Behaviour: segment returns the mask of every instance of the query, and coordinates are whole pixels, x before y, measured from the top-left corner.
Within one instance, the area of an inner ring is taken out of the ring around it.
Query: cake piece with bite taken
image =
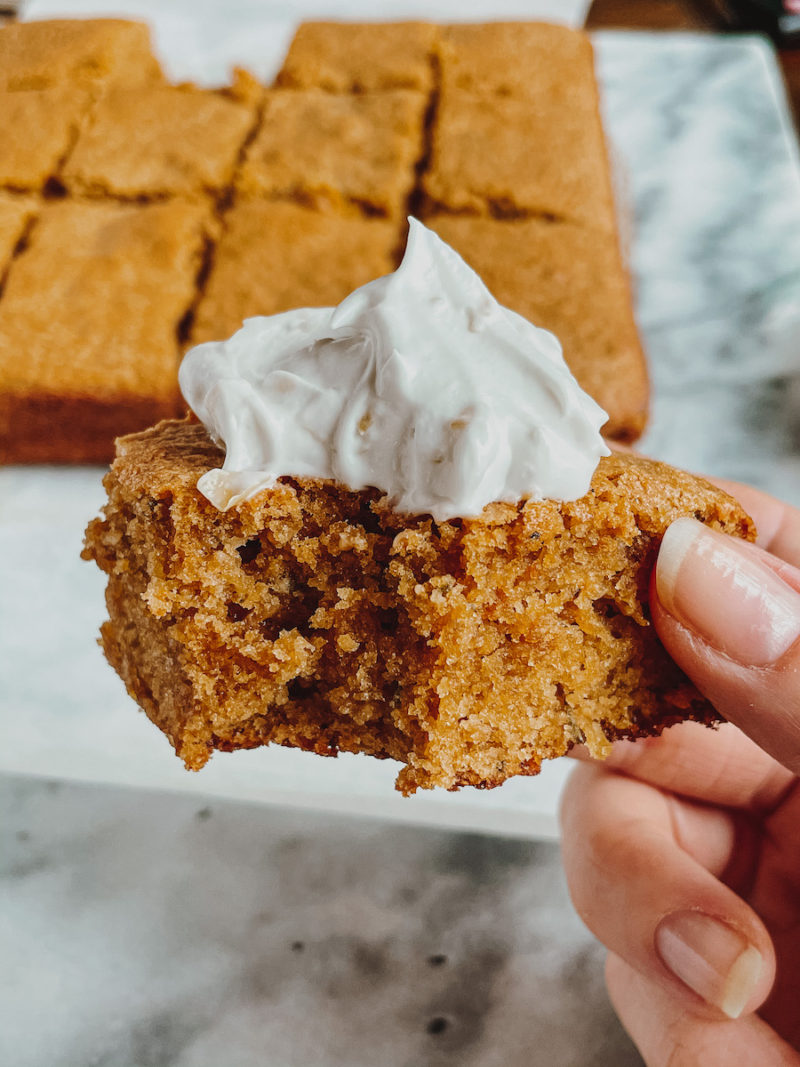
[[[360,752],[401,762],[398,789],[495,785],[516,774],[536,774],[542,763],[581,742],[601,756],[614,738],[655,734],[681,718],[713,723],[717,715],[664,652],[648,619],[648,581],[661,536],[672,521],[687,514],[734,535],[753,539],[753,524],[732,498],[698,478],[637,456],[610,454],[598,432],[606,414],[574,382],[555,337],[501,306],[455,252],[413,219],[408,247],[399,270],[355,291],[335,308],[307,308],[249,321],[228,342],[199,345],[183,360],[180,385],[198,420],[170,421],[119,441],[104,515],[89,526],[85,551],[109,576],[103,647],[132,694],[190,768],[199,769],[213,752],[277,743],[325,754]]]

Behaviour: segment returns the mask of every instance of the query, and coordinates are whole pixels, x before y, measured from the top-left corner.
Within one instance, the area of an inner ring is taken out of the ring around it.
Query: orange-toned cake
[[[257,119],[258,97],[242,100],[220,92],[205,92],[189,86],[158,86],[110,90],[97,105],[63,170],[62,181],[70,194],[133,199],[210,194],[219,197],[231,187],[239,155]]]
[[[531,21],[496,21],[483,23],[459,23],[442,27],[438,47],[440,82],[447,91],[467,92],[482,97],[498,95],[536,102],[542,98],[557,98],[590,112],[598,112],[598,95],[594,72],[593,51],[589,36],[561,25]]]
[[[535,216],[575,222],[609,233],[614,240],[615,216],[609,168],[599,117],[588,123],[585,114],[563,106],[557,99],[543,98],[534,105],[528,100],[502,96],[482,96],[442,90],[434,127],[430,164],[424,178],[425,193],[431,207],[450,212],[503,217]]]
[[[645,362],[634,318],[629,284],[617,245],[592,229],[569,223],[555,223],[536,218],[507,221],[466,216],[437,215],[426,222],[476,270],[499,301],[560,338],[566,360],[579,383],[612,417],[604,432],[618,440],[634,440],[642,433],[647,417],[649,389]]]
[[[48,89],[55,86],[83,87],[98,90],[110,79],[117,84],[142,85],[163,80],[160,66],[151,51],[149,29],[145,23],[115,19],[56,19],[30,22],[7,22],[0,26],[0,90]]]
[[[507,304],[560,333],[572,368],[608,409],[607,435],[629,441],[642,430],[646,413],[646,371],[631,312],[627,275],[619,250],[590,40],[584,34],[547,24],[305,23],[298,29],[275,85],[269,90],[241,71],[222,92],[167,85],[152,54],[146,25],[111,19],[11,23],[0,28],[0,192],[32,192],[73,205],[88,198],[108,207],[201,198],[215,216],[204,240],[204,264],[185,303],[176,343],[225,337],[246,317],[297,307],[335,304],[356,285],[392,269],[406,232],[406,211],[442,230],[484,271]],[[43,258],[37,227],[28,224],[31,248],[12,235],[0,274],[0,345],[0,390],[0,461],[88,461],[110,455],[112,438],[174,411],[163,404],[167,381],[111,406],[103,379],[105,345],[80,340],[72,327],[48,353],[46,404],[38,384],[30,395],[6,368],[20,362],[18,351],[34,352],[31,382],[41,371],[41,339],[25,332],[79,316],[67,309],[50,317],[46,294],[57,276],[56,261]],[[126,307],[151,285],[148,258],[134,251],[124,271],[112,269],[94,297],[84,294],[76,302],[87,328],[118,315],[127,337]],[[131,366],[165,365],[162,346],[156,354],[130,351]],[[25,429],[14,446],[8,427],[12,420]],[[158,226],[150,237],[156,249],[165,249]],[[91,225],[86,247],[98,248]],[[193,238],[183,259],[196,256]],[[75,251],[84,273],[89,261]]]
[[[269,94],[261,128],[247,152],[237,179],[237,188],[243,195],[294,198],[309,205],[340,210],[351,210],[400,219],[406,211],[415,176],[415,165],[423,150],[423,121],[428,99],[423,93],[401,90],[367,94],[333,95],[320,90],[290,91],[275,90]]]
[[[671,521],[687,514],[731,534],[753,539],[753,525],[733,499],[701,480],[658,463],[625,454],[601,459],[587,495],[568,504],[551,501],[488,505],[477,518],[444,522],[394,513],[376,490],[350,491],[332,483],[288,478],[221,513],[195,488],[198,478],[223,460],[200,423],[171,421],[118,442],[118,455],[105,482],[110,497],[103,517],[90,524],[85,551],[109,576],[103,647],[132,695],[165,734],[188,768],[201,768],[213,752],[277,743],[329,755],[348,750],[401,761],[398,789],[498,785],[512,775],[537,773],[542,763],[581,742],[602,756],[612,739],[655,734],[679,719],[715,722],[716,714],[664,652],[648,619],[648,582],[661,536]]]
[[[335,305],[352,289],[392,270],[400,241],[397,229],[389,220],[341,216],[312,210],[288,200],[239,199],[225,218],[225,230],[216,247],[212,269],[198,307],[191,337],[195,343],[227,337],[249,316],[274,314],[294,307]]]
[[[108,460],[112,437],[123,428],[138,429],[152,421],[153,413],[174,414],[182,409],[178,396],[179,326],[191,307],[212,221],[204,205],[176,201],[146,206],[55,201],[45,205],[31,231],[28,244],[10,266],[0,305],[0,460],[7,462],[51,461],[98,462]]]
[[[13,256],[38,212],[40,203],[31,196],[15,196],[0,192],[0,293],[1,293],[7,270]]]
[[[410,21],[362,23],[342,22],[305,22],[298,28],[277,78],[277,85],[299,89],[318,88],[333,92],[369,92],[403,88],[429,92],[433,86],[434,75],[433,60],[438,49],[439,27],[429,22]]]
[[[0,186],[19,191],[40,191],[57,179],[62,165],[77,137],[79,128],[88,111],[91,99],[88,91],[63,87],[0,93]]]

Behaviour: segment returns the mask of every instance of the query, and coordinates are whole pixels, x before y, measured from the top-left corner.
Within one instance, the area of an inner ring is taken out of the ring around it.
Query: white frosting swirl
[[[428,513],[437,521],[478,515],[488,502],[535,498],[575,499],[586,494],[599,457],[609,453],[598,431],[608,416],[578,385],[563,360],[557,338],[500,305],[459,255],[419,222],[412,218],[405,256],[397,271],[354,290],[337,308],[305,308],[248,320],[228,341],[202,344],[187,353],[179,372],[184,396],[215,441],[227,448],[224,466],[201,476],[197,487],[217,508],[226,509],[286,476],[331,479],[354,490],[372,486],[384,492],[398,512]]]

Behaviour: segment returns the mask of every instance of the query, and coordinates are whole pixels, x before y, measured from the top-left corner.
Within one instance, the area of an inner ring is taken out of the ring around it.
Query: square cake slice
[[[313,206],[357,210],[367,214],[398,218],[403,214],[415,178],[415,164],[423,152],[423,123],[427,99],[422,93],[404,90],[336,96],[319,90],[297,91],[275,90],[269,94],[261,129],[248,149],[236,182],[239,189],[245,195],[295,198]]]
[[[81,122],[87,114],[92,98],[87,91],[60,87],[55,89],[0,92],[0,186],[20,191],[40,191],[58,176],[62,164],[75,142]]]
[[[495,95],[532,100],[544,97],[595,109],[597,105],[597,90],[591,41],[585,33],[552,23],[498,21],[482,23],[460,23],[443,27],[439,51],[441,83],[447,91],[458,90],[485,97]]]
[[[603,432],[616,440],[633,441],[642,433],[647,417],[649,389],[646,363],[634,316],[630,282],[615,239],[611,235],[566,222],[533,219],[507,220],[440,215],[425,221],[481,276],[496,300],[556,335],[562,345],[564,358],[583,389],[605,409],[610,417]]]
[[[333,92],[366,92],[402,88],[429,92],[433,85],[433,65],[439,34],[439,26],[425,22],[322,22],[302,22],[295,35],[277,78],[279,86],[305,89],[318,88]]]
[[[341,216],[318,212],[289,201],[252,199],[239,199],[225,217],[226,229],[215,249],[212,269],[198,307],[192,333],[193,342],[225,339],[238,329],[246,317],[273,314],[296,307],[337,305],[351,290],[394,269],[399,238],[397,227],[387,220]]]
[[[451,212],[508,217],[537,215],[580,222],[613,234],[616,228],[614,200],[608,159],[599,115],[594,108],[578,109],[564,106],[560,100],[544,95],[534,101],[506,96],[477,96],[462,92],[442,90],[433,130],[430,166],[424,177],[424,191],[431,206]]]
[[[61,178],[70,194],[141,199],[180,195],[222,194],[231,184],[241,150],[256,121],[258,99],[238,100],[219,92],[198,90],[192,87],[156,86],[135,89],[113,89],[97,103],[88,126],[81,134]]]
[[[435,523],[428,517],[396,514],[376,490],[350,491],[332,482],[288,479],[221,513],[196,490],[197,479],[224,458],[199,423],[170,421],[118,442],[118,456],[105,482],[109,497],[104,516],[90,525],[84,554],[108,573],[107,603],[110,619],[102,629],[103,648],[133,697],[166,735],[188,768],[200,769],[213,752],[276,743],[334,756],[340,750],[394,758],[404,764],[397,786],[407,794],[421,787],[496,786],[512,775],[537,773],[542,762],[582,742],[601,756],[614,738],[654,734],[681,718],[713,722],[717,715],[665,653],[648,618],[648,584],[660,540],[670,522],[686,514],[734,535],[753,538],[753,525],[735,501],[706,482],[661,464],[625,454],[601,459],[588,494],[578,500],[489,504],[478,518]]]
[[[110,82],[120,85],[137,86],[163,80],[161,69],[151,50],[149,29],[145,23],[115,19],[53,19],[27,22],[9,22],[0,26],[0,89],[44,89],[56,86],[85,87],[97,89]]]
[[[200,205],[176,201],[148,206],[60,202],[46,204],[33,228],[27,247],[13,262],[0,303],[0,459],[4,462],[104,462],[113,454],[113,436],[181,410],[177,384],[179,326],[191,304],[211,225],[208,210]]]

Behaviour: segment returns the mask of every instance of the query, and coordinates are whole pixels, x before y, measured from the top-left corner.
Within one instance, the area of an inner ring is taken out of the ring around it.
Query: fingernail
[[[663,963],[676,977],[709,1004],[713,1005],[731,1018],[738,1018],[752,995],[759,981],[763,964],[762,955],[743,936],[727,924],[698,912],[689,911],[671,914],[663,919],[656,930],[655,939],[656,950]]]
[[[763,666],[776,662],[800,636],[800,594],[788,585],[759,558],[758,551],[745,543],[711,529],[691,518],[682,518],[672,523],[663,537],[656,568],[656,587],[661,604],[679,621],[697,633],[710,645],[742,665]]]

